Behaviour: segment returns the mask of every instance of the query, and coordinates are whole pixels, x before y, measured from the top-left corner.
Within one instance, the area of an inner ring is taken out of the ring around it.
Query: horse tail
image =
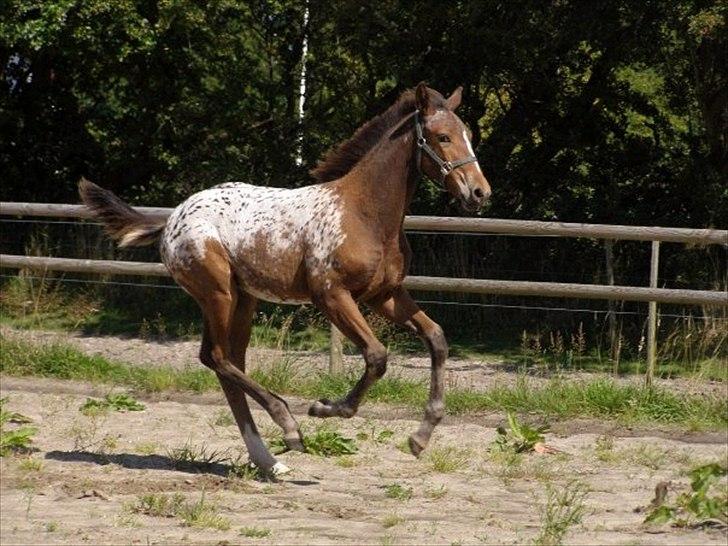
[[[103,223],[108,234],[114,239],[119,241],[119,247],[141,246],[150,244],[158,239],[166,224],[166,220],[142,214],[134,209],[111,192],[83,178],[79,183],[79,194],[84,204],[92,211],[93,215]]]

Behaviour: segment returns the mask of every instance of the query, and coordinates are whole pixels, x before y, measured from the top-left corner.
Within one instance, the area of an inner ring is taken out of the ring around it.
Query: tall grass
[[[579,381],[558,378],[539,383],[520,375],[514,385],[494,385],[486,391],[452,389],[446,392],[446,407],[449,414],[475,413],[487,411],[536,412],[552,418],[594,417],[633,422],[671,424],[700,429],[722,429],[728,425],[728,398],[724,396],[677,394],[662,388],[647,389],[635,384],[625,384],[606,378]],[[0,373],[21,376],[38,376],[111,383],[127,386],[140,391],[182,390],[198,392],[216,390],[218,385],[215,375],[205,368],[178,370],[155,367],[141,367],[110,361],[98,356],[88,356],[71,347],[63,345],[33,345],[25,342],[3,338],[0,347]],[[356,375],[333,375],[325,373],[304,375],[290,375],[290,363],[283,362],[267,370],[255,370],[251,375],[263,385],[284,394],[292,394],[309,398],[335,398],[347,392],[357,379]],[[428,398],[429,386],[423,382],[385,376],[368,392],[368,398],[376,402],[422,408]]]

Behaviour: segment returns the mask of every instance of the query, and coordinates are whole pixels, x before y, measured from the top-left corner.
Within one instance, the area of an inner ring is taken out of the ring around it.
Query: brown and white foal
[[[254,424],[245,395],[259,403],[282,429],[289,449],[304,450],[301,432],[285,401],[250,378],[245,372],[245,356],[257,299],[283,303],[314,303],[362,352],[367,368],[348,395],[337,401],[319,400],[310,407],[308,415],[353,417],[369,387],[386,372],[387,353],[358,309],[362,302],[392,321],[406,327],[424,339],[432,359],[430,396],[420,428],[409,437],[409,447],[416,457],[426,447],[433,430],[443,416],[443,368],[448,350],[442,329],[421,310],[401,285],[410,264],[410,250],[403,231],[403,220],[422,172],[440,182],[469,212],[480,209],[491,190],[473,154],[469,131],[454,112],[462,100],[460,87],[448,99],[421,83],[414,91],[406,91],[393,106],[358,129],[352,138],[330,151],[311,173],[320,184],[294,189],[261,187],[236,182],[222,184],[190,196],[164,221],[138,213],[108,191],[82,179],[79,188],[82,199],[123,247],[148,244],[159,238],[162,259],[175,281],[199,303],[205,322],[199,360],[216,372],[245,442],[253,464],[277,474],[289,470],[269,453]]]

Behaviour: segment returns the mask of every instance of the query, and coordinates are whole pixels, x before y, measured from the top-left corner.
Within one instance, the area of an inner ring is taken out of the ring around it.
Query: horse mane
[[[382,137],[404,117],[415,110],[415,94],[413,89],[403,91],[395,103],[386,110],[359,127],[350,138],[329,149],[310,173],[318,182],[325,182],[338,179],[349,173],[358,162],[380,141]]]

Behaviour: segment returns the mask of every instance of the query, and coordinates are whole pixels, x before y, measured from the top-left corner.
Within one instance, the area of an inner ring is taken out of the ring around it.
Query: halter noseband
[[[417,140],[417,156],[416,161],[419,173],[422,173],[421,160],[422,150],[439,166],[441,177],[439,182],[442,184],[447,176],[455,169],[478,160],[474,155],[458,160],[452,161],[443,160],[429,145],[423,135],[423,129],[419,117],[419,110],[415,110],[414,116]]]

